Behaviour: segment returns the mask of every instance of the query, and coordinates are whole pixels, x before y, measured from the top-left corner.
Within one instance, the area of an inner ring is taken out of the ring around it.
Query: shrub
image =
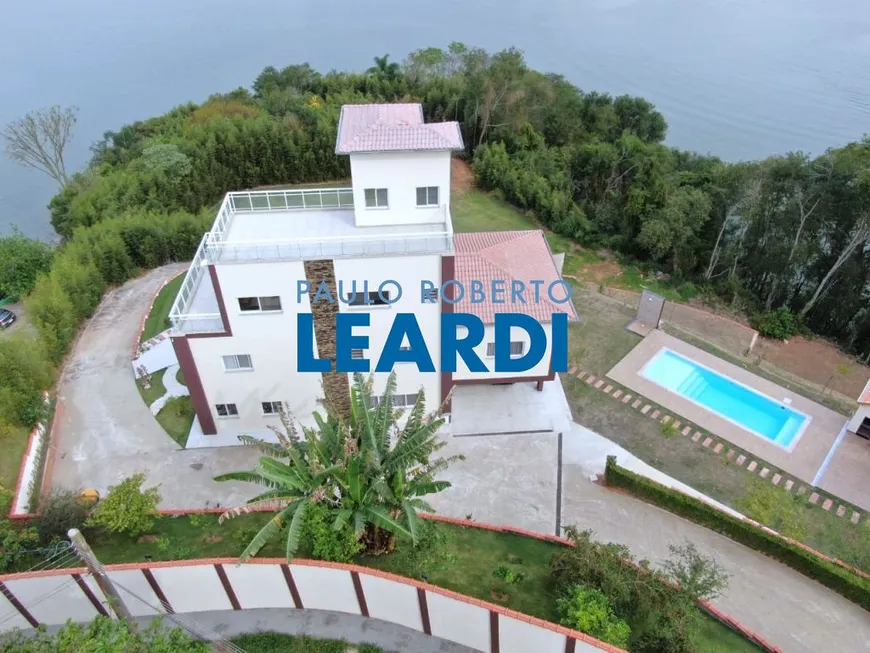
[[[619,467],[612,455],[607,461],[605,480],[608,485],[622,488],[663,508],[725,535],[738,542],[772,557],[806,575],[866,609],[870,609],[870,580],[797,545],[719,510],[705,503]]]
[[[111,532],[129,533],[133,538],[153,528],[157,512],[156,508],[161,499],[158,488],[154,487],[143,490],[141,486],[145,480],[145,473],[138,473],[126,479],[116,486],[110,486],[107,496],[100,501],[87,523],[91,526],[100,526]]]
[[[22,527],[10,520],[0,520],[0,554],[0,572],[22,571],[32,567],[35,563],[31,556],[26,555],[27,551],[37,548],[38,542],[38,534],[35,527]]]
[[[190,547],[181,542],[177,542],[168,536],[162,535],[155,541],[156,547],[162,559],[171,561],[189,559],[193,553]]]
[[[335,562],[349,562],[363,549],[363,544],[355,534],[351,526],[347,523],[339,530],[333,529],[334,517],[327,507],[321,504],[309,506],[306,514],[301,539],[310,546],[312,556],[317,559]]]
[[[67,623],[54,634],[50,634],[43,628],[28,636],[18,630],[0,637],[0,653],[44,653],[50,651],[65,653],[98,653],[104,651],[127,653],[146,651],[153,653],[207,653],[210,644],[193,640],[180,628],[166,628],[158,618],[139,631],[131,631],[127,622],[100,616],[88,624]]]
[[[500,564],[493,570],[493,576],[505,581],[508,584],[516,584],[522,581],[525,577],[524,573],[516,571],[508,565],[504,564]]]
[[[580,585],[574,585],[568,590],[565,595],[557,599],[557,607],[561,624],[570,628],[578,630],[598,639],[622,648],[627,648],[631,630],[626,622],[615,615],[605,595],[599,590],[584,587]]]
[[[40,349],[26,334],[15,334],[11,337],[0,340],[0,370],[2,370],[2,382],[0,382],[0,423],[32,427],[41,416],[44,408],[42,393],[43,389],[51,384],[54,372]]]
[[[67,488],[55,487],[50,492],[42,501],[35,523],[41,544],[44,546],[57,539],[66,539],[69,530],[73,528],[80,528],[86,522],[88,510],[79,500],[75,492]]]
[[[46,272],[50,267],[52,256],[52,250],[48,245],[38,240],[27,238],[14,229],[11,235],[0,238],[0,299],[7,298],[17,299],[26,295],[32,290],[38,275]]]
[[[758,314],[753,316],[750,320],[751,325],[763,336],[774,339],[784,340],[789,338],[798,332],[798,324],[792,312],[786,307],[781,307],[776,310]]]
[[[722,566],[714,559],[699,552],[693,542],[687,541],[680,545],[669,545],[670,557],[663,564],[663,569],[670,579],[677,583],[685,594],[693,601],[708,601],[717,598],[727,588],[729,577]]]

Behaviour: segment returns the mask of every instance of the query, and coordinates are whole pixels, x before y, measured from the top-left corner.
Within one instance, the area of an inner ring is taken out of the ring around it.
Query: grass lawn
[[[416,579],[426,578],[432,584],[551,621],[556,621],[555,590],[548,574],[551,557],[561,546],[517,535],[496,533],[480,529],[433,523],[434,539],[431,546],[416,550],[405,545],[392,554],[383,556],[361,556],[356,562],[361,565]],[[270,516],[266,514],[247,514],[218,525],[216,515],[165,517],[159,519],[153,531],[155,535],[141,542],[127,536],[88,532],[87,537],[97,557],[105,564],[205,557],[234,557],[240,554],[250,539]],[[757,652],[756,647],[711,618],[705,616],[698,653]],[[503,563],[524,574],[523,580],[513,586],[493,576],[494,569]],[[259,557],[284,557],[282,541],[273,540],[261,550]]]
[[[163,382],[163,377],[166,370],[164,369],[152,374],[150,380],[150,387],[146,390],[141,379],[136,379],[136,384],[143,401],[149,406],[162,396],[166,394],[166,389]]]
[[[169,400],[156,416],[158,422],[174,441],[184,448],[194,419],[194,413],[190,397],[174,397]]]
[[[179,291],[185,277],[184,272],[169,282],[164,287],[158,294],[155,300],[151,311],[146,319],[140,342],[144,342],[169,328],[171,324],[168,316],[173,303]]]
[[[23,457],[28,444],[30,431],[24,427],[16,426],[3,426],[0,430],[0,444],[3,450],[3,454],[0,458],[0,516],[4,517],[8,511],[12,495],[15,489]]]
[[[183,372],[180,367],[176,374],[176,381],[182,385],[186,386],[186,384],[184,378]]]
[[[344,641],[316,639],[306,636],[292,636],[280,633],[267,632],[248,634],[231,639],[232,643],[247,653],[346,653],[350,650],[359,651],[359,653],[385,653],[383,649],[370,644],[351,647]]]

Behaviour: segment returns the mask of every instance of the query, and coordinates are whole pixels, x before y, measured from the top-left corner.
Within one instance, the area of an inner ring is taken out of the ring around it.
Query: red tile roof
[[[424,123],[422,104],[387,104],[342,105],[336,145],[336,154],[376,152],[462,149],[463,143],[458,122]]]
[[[570,320],[578,319],[572,302],[556,303],[549,300],[547,290],[551,283],[561,279],[542,230],[518,231],[454,234],[455,258],[455,278],[462,283],[465,290],[465,297],[455,305],[456,312],[466,312],[478,316],[486,324],[494,323],[495,313],[520,313],[529,315],[542,322],[549,322],[553,313],[567,313]],[[514,280],[523,282],[526,287],[524,294],[527,303],[511,303],[511,287]],[[492,302],[491,290],[493,280],[505,280],[504,304]],[[477,304],[470,301],[471,284],[473,280],[482,281],[486,300]],[[541,280],[539,301],[535,302],[534,287],[529,284],[534,280]],[[553,296],[560,299],[564,296],[565,288],[560,284],[553,288]]]
[[[857,400],[857,403],[866,405],[870,404],[870,381],[868,381]]]

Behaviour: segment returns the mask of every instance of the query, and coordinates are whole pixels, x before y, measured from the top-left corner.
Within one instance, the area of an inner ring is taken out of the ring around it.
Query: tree
[[[135,537],[149,530],[153,527],[157,514],[157,507],[161,499],[158,487],[153,487],[143,490],[142,486],[145,481],[145,473],[138,473],[125,479],[118,486],[110,486],[107,496],[101,500],[87,522],[88,526],[101,526],[112,532],[125,532]]]
[[[30,428],[37,422],[43,410],[42,390],[50,385],[53,377],[52,367],[29,335],[17,333],[7,338],[0,339],[0,370],[2,370],[2,383],[0,383],[0,423],[19,425]]]
[[[672,192],[663,208],[656,212],[652,218],[644,222],[637,241],[650,251],[655,258],[661,258],[669,253],[672,257],[672,263],[674,271],[678,269],[682,252],[694,250],[693,239],[709,216],[711,206],[709,197],[701,191],[693,188],[682,187]]]
[[[61,187],[67,186],[69,180],[64,161],[64,151],[72,136],[72,130],[76,122],[78,109],[74,107],[63,108],[56,105],[45,109],[31,111],[22,118],[7,125],[3,131],[7,155],[14,161],[22,165],[40,170],[55,179]]]
[[[43,242],[25,237],[18,230],[14,230],[10,236],[0,237],[0,298],[9,297],[15,299],[23,297],[29,293],[35,284],[38,275],[48,271],[52,260],[52,250],[50,246]]]
[[[438,431],[444,422],[439,413],[427,414],[422,390],[403,427],[397,425],[406,412],[393,409],[393,397],[396,387],[395,373],[388,377],[384,393],[379,397],[373,397],[373,376],[366,379],[356,373],[351,393],[351,415],[346,421],[329,408],[325,417],[315,412],[316,428],[302,427],[300,435],[291,417],[282,412],[282,429],[274,429],[279,443],[273,444],[247,436],[239,436],[242,443],[259,448],[264,454],[255,470],[225,474],[217,477],[216,481],[245,481],[264,486],[266,491],[250,500],[247,504],[224,513],[220,521],[260,509],[273,509],[275,513],[240,555],[243,560],[251,558],[271,539],[284,531],[286,556],[288,560],[296,554],[308,510],[313,506],[324,507],[329,511],[329,521],[336,532],[348,525],[369,553],[391,550],[398,536],[416,543],[419,530],[418,511],[434,512],[422,497],[451,487],[449,482],[436,480],[435,476],[458,457],[442,458],[433,455],[447,443],[438,439]]]
[[[145,650],[151,653],[206,653],[211,646],[207,643],[194,640],[180,628],[166,628],[159,619],[154,620],[141,631],[131,631],[127,622],[112,619],[108,617],[98,616],[88,624],[77,624],[70,621],[54,634],[49,634],[44,628],[29,636],[18,631],[0,636],[0,653],[102,653],[109,650],[115,653],[140,653]]]
[[[729,577],[722,566],[714,559],[699,552],[693,542],[687,540],[682,545],[669,545],[670,556],[662,565],[663,569],[670,579],[677,583],[685,594],[693,601],[708,601],[717,598],[728,586]]]
[[[374,59],[375,65],[366,70],[367,74],[373,75],[393,80],[398,77],[400,73],[400,67],[398,63],[389,61],[389,54],[386,54],[381,57],[376,56]]]

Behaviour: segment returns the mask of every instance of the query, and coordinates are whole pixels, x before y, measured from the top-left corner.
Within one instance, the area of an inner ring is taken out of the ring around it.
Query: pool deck
[[[692,421],[697,425],[780,468],[800,479],[811,484],[847,420],[844,416],[750,372],[669,335],[659,330],[654,330],[607,373],[608,377],[674,413]],[[778,401],[790,398],[792,407],[810,417],[810,421],[794,448],[790,451],[746,430],[687,399],[641,376],[639,371],[663,348],[667,348]]]

